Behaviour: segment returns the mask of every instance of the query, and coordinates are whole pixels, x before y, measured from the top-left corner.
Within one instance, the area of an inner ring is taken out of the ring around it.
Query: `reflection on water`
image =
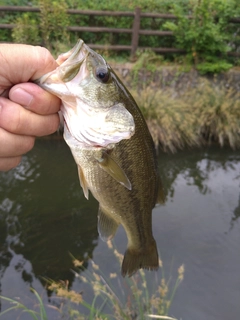
[[[231,227],[233,227],[234,223],[238,218],[239,220],[240,214],[240,194],[239,197],[238,205],[233,212],[233,216],[231,222]]]
[[[69,252],[81,260],[86,255],[91,256],[93,250],[97,243],[96,213],[98,204],[93,200],[85,203],[79,208],[83,197],[81,193],[75,167],[68,149],[63,141],[39,141],[34,151],[24,158],[20,166],[15,170],[0,175],[0,201],[1,255],[4,259],[1,264],[1,276],[8,265],[14,253],[23,255],[25,259],[31,262],[33,275],[39,277],[48,277],[52,279],[68,279],[72,281],[74,275],[70,271],[72,264]],[[31,283],[31,276],[24,272],[23,276]]]
[[[240,215],[240,172],[239,168],[240,154],[239,150],[235,152],[229,149],[221,149],[212,147],[206,151],[199,150],[179,152],[178,154],[174,155],[161,154],[159,162],[160,170],[166,193],[168,198],[174,198],[175,181],[180,174],[188,186],[196,186],[201,194],[211,193],[216,186],[211,176],[215,172],[219,171],[222,176],[231,172],[233,174],[227,182],[235,181],[239,181],[239,199],[237,207],[234,209],[231,221],[232,223],[238,219]],[[212,180],[210,184],[208,181]]]
[[[239,268],[240,264],[239,252],[240,180],[240,153],[225,149],[212,148],[208,150],[189,150],[173,155],[159,154],[159,165],[168,200],[165,206],[156,208],[153,215],[154,225],[153,231],[164,263],[171,273],[173,258],[177,267],[182,263],[186,264],[186,277],[173,304],[171,311],[178,319],[211,320],[216,319],[215,309],[222,313],[223,300],[232,307],[227,308],[232,319],[236,319],[240,312],[240,308],[232,306],[230,302],[240,298],[236,291],[236,283],[240,284]],[[11,297],[21,294],[28,298],[32,295],[28,291],[29,286],[33,286],[44,295],[44,278],[67,280],[76,290],[80,290],[71,271],[72,265],[70,253],[80,260],[88,256],[92,257],[102,264],[105,272],[111,272],[113,267],[106,248],[102,241],[98,241],[97,224],[97,203],[92,196],[88,202],[84,197],[79,184],[76,167],[69,150],[62,139],[54,140],[38,140],[34,149],[23,160],[19,167],[9,172],[0,174],[0,294]],[[126,246],[126,237],[121,227],[116,236],[116,244],[123,253]],[[206,292],[219,297],[212,300],[212,306],[208,304],[200,283],[204,283]],[[228,285],[227,297],[223,290]],[[222,287],[217,286],[219,281]],[[224,261],[228,261],[225,267]]]

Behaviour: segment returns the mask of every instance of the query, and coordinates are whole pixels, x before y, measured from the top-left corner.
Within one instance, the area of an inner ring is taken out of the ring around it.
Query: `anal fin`
[[[101,168],[107,172],[110,175],[118,182],[130,190],[132,189],[131,183],[123,170],[110,155],[105,152],[102,153],[102,158],[98,159],[97,160]]]
[[[100,236],[103,241],[107,241],[114,237],[115,234],[119,225],[113,218],[106,214],[100,206],[99,205],[98,220],[98,231]]]
[[[86,198],[87,200],[89,197],[89,192],[86,179],[85,178],[82,168],[78,165],[78,173],[81,187],[82,187],[84,195]]]

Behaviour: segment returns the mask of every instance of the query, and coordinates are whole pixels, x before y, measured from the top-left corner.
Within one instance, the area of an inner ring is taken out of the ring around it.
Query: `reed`
[[[189,88],[181,94],[177,93],[171,89],[157,89],[150,86],[142,90],[132,90],[132,93],[146,120],[156,146],[166,151],[174,152],[185,147],[195,147],[218,142],[220,146],[229,145],[234,149],[240,147],[240,93],[225,87],[222,83],[217,84],[213,81],[202,78],[199,82],[196,87]]]
[[[193,90],[193,94],[189,98],[191,102],[191,108],[196,117],[196,125],[199,135],[205,139],[209,143],[216,140],[222,147],[225,145],[229,145],[234,149],[240,146],[240,94],[232,89],[228,89],[222,85],[217,86],[209,81],[205,80],[202,85]]]
[[[191,146],[200,145],[200,136],[199,136],[195,125],[196,117],[192,112],[189,112],[189,106],[183,98],[175,98],[173,92],[160,89],[156,91],[155,88],[148,87],[140,92],[132,92],[133,95],[147,122],[150,132],[151,133],[155,144],[157,148],[159,147],[165,151],[175,152],[179,149],[182,149],[186,146]]]

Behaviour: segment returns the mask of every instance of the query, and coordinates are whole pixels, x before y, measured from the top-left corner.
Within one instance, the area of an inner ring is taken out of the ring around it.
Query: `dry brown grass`
[[[193,91],[193,95],[188,98],[192,103],[192,111],[196,116],[196,125],[199,135],[204,137],[207,142],[216,141],[221,145],[219,146],[229,145],[234,149],[240,146],[240,94],[232,90],[234,89],[227,89],[222,85],[216,86],[205,80],[202,84]]]
[[[216,141],[222,146],[229,145],[233,148],[240,147],[240,93],[234,92],[220,84],[218,86],[209,80],[203,79],[196,88],[189,90],[182,95],[178,95],[169,89],[158,89],[149,87],[139,92],[133,91],[132,93],[147,122],[155,143],[156,147],[160,147],[165,151],[175,152],[179,149],[186,147],[199,146]]]
[[[195,126],[196,116],[191,112],[189,112],[189,105],[181,98],[176,99],[173,95],[173,92],[153,89],[150,87],[138,93],[133,91],[133,95],[146,120],[155,143],[156,147],[160,146],[165,151],[176,152],[177,149],[181,149],[186,146],[194,146],[200,144],[199,136]]]

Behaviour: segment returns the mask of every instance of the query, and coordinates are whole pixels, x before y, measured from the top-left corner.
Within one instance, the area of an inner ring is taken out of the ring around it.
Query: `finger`
[[[26,153],[32,149],[34,145],[35,139],[34,137],[30,136],[19,135],[13,134],[1,128],[0,129],[0,157],[12,157],[21,156],[21,155]]]
[[[9,93],[9,98],[13,101],[40,115],[51,114],[56,113],[60,110],[61,100],[57,97],[49,93],[41,88],[37,85],[33,83],[24,83],[13,86]]]
[[[0,159],[0,171],[7,171],[14,168],[19,164],[21,160],[21,156],[16,156],[18,157],[1,158]]]
[[[0,44],[0,57],[1,62],[5,67],[1,69],[0,80],[1,85],[4,90],[10,87],[15,84],[26,82],[30,80],[34,80],[47,73],[55,69],[58,65],[49,51],[45,48],[37,46],[26,45],[20,44]]]
[[[41,136],[48,135],[54,133],[57,129],[59,125],[59,118],[58,114],[52,114],[45,116],[34,113],[28,110],[12,101],[5,98],[0,98],[0,127],[12,133],[20,135],[35,136]]]

